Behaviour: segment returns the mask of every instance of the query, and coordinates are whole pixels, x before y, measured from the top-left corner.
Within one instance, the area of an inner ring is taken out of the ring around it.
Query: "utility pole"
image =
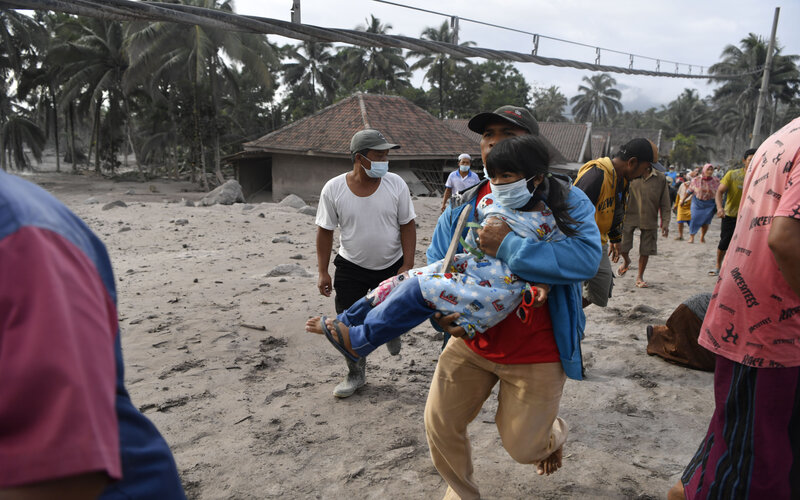
[[[293,0],[293,3],[291,11],[291,22],[301,24],[301,0]]]
[[[763,71],[762,81],[758,101],[757,108],[750,144],[750,148],[755,148],[759,146],[761,142],[760,134],[761,124],[767,96],[771,68],[775,43],[776,33],[780,9],[780,7],[776,7],[775,10],[771,36],[768,46],[765,65]]]
[[[452,42],[455,46],[459,44],[458,37],[459,39],[459,19],[456,15],[450,18],[450,23],[453,34]]]

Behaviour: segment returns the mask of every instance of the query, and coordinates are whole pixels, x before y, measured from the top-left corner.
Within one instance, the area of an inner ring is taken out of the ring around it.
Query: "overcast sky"
[[[722,50],[727,44],[737,44],[751,32],[769,40],[775,8],[781,7],[776,37],[785,54],[800,54],[800,0],[782,0],[783,6],[764,0],[671,0],[665,1],[619,0],[598,1],[594,0],[505,0],[457,1],[391,0],[398,3],[581,43],[661,59],[661,71],[675,71],[675,64],[662,62],[666,60],[684,63],[679,72],[688,72],[687,64],[693,65],[692,74],[719,61]],[[302,23],[323,27],[352,28],[365,23],[371,14],[393,27],[389,33],[418,37],[425,27],[441,25],[445,17],[368,0],[301,0]],[[709,95],[714,87],[705,80],[612,74],[622,95],[625,110],[642,110],[667,104],[687,88],[696,88],[702,97]],[[467,22],[461,19],[459,41],[474,41],[479,47],[527,52],[533,49],[532,36]],[[555,84],[568,98],[576,94],[583,76],[590,76],[592,72],[570,68],[557,68],[529,63],[515,63],[531,86],[548,87]],[[235,10],[240,13],[289,21],[292,0],[234,0]],[[542,38],[539,44],[539,55],[594,63],[595,49]],[[600,63],[628,67],[629,56],[603,52]],[[655,70],[656,61],[634,58],[634,68]],[[297,41],[271,36],[271,40],[281,44]],[[421,85],[421,78],[415,78],[415,85]]]

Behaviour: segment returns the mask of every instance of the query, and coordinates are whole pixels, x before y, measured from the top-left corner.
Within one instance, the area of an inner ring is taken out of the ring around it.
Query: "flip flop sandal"
[[[349,352],[347,350],[344,346],[344,340],[343,335],[334,321],[334,330],[337,338],[335,339],[326,324],[326,316],[321,316],[321,327],[328,341],[349,360],[355,363],[359,361],[360,357],[355,356]]]
[[[709,276],[717,276],[718,274],[718,270],[709,270],[708,273]]]
[[[622,266],[617,270],[617,274],[619,278],[620,277],[624,276],[629,269],[630,266]]]

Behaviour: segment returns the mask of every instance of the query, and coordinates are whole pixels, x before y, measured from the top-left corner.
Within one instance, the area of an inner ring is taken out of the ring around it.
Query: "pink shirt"
[[[765,141],[757,151],[746,171],[736,228],[729,248],[698,340],[701,345],[713,352],[741,364],[763,368],[800,366],[800,299],[791,289],[778,269],[774,256],[767,243],[773,217],[790,217],[800,219],[800,119],[798,117]]]

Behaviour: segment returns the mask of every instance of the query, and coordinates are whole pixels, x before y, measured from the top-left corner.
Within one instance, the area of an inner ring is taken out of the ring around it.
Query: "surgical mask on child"
[[[459,165],[459,170],[462,172],[468,172],[470,169],[470,165]]]
[[[362,165],[366,173],[370,177],[375,178],[379,178],[384,176],[388,171],[389,161],[383,161],[381,162],[377,161],[371,161],[369,170]]]
[[[490,182],[491,191],[494,199],[507,208],[516,209],[523,207],[532,197],[533,193],[528,190],[527,185],[528,179],[523,178],[515,182],[506,184],[496,185]]]

